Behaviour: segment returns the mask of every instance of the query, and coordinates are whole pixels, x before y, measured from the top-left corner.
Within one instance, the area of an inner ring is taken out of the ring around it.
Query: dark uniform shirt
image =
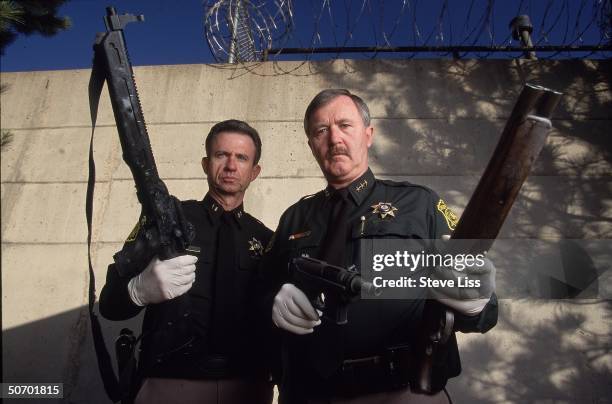
[[[224,209],[208,194],[202,201],[185,201],[181,203],[186,218],[195,228],[195,238],[191,245],[201,248],[197,260],[195,283],[185,295],[166,302],[147,306],[143,322],[140,361],[141,373],[145,377],[194,378],[221,378],[245,375],[260,375],[267,378],[265,358],[261,358],[259,347],[264,336],[257,326],[263,321],[251,313],[250,304],[257,293],[256,270],[265,247],[273,232],[256,219],[244,211],[242,204],[231,212],[230,224],[233,228],[234,245],[228,251],[218,251],[218,238],[220,226],[228,226],[221,219]],[[106,318],[112,320],[125,320],[138,314],[144,308],[132,303],[127,286],[130,279],[121,277],[113,264],[109,266],[106,282],[100,296],[100,312]],[[222,291],[215,291],[216,268],[221,254],[231,254],[233,268],[222,268],[231,272],[231,283],[221,285]],[[222,319],[214,317],[216,303],[222,309],[231,306],[234,310]],[[213,340],[214,331],[220,327],[228,334]]]
[[[348,305],[348,324],[339,326],[325,319],[312,334],[301,336],[291,334],[283,335],[283,357],[281,396],[285,396],[284,402],[296,402],[288,397],[317,396],[317,391],[325,393],[327,377],[317,373],[317,361],[329,360],[329,346],[340,353],[338,368],[343,360],[360,358],[381,354],[387,348],[399,345],[412,345],[421,320],[425,300],[380,300],[359,300]],[[359,239],[380,239],[403,238],[438,239],[443,235],[452,233],[456,219],[436,193],[423,186],[376,179],[370,169],[349,186],[348,238],[346,243],[344,267],[359,266],[360,260]],[[276,291],[284,283],[291,282],[287,270],[289,259],[305,254],[320,259],[321,244],[326,234],[333,190],[329,187],[317,194],[305,197],[288,209],[281,217],[278,228],[266,250],[262,266],[265,276],[271,277]],[[456,314],[455,330],[484,332],[495,324],[497,317],[496,300],[494,296],[480,315],[471,317]],[[447,354],[437,364],[438,385],[444,385],[447,378],[460,374],[460,365],[456,340],[453,333]]]

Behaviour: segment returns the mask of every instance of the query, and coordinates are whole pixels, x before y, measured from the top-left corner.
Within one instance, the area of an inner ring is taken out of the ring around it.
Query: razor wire
[[[533,50],[538,52],[538,58],[609,58],[612,50],[612,0],[520,0],[515,1],[475,0],[450,1],[446,0],[300,0],[206,0],[204,4],[204,36],[215,61],[219,63],[232,63],[247,67],[262,61],[313,61],[342,59],[395,58],[407,59],[416,57],[491,58],[516,58],[521,56],[526,46],[509,26],[508,18],[527,14]]]

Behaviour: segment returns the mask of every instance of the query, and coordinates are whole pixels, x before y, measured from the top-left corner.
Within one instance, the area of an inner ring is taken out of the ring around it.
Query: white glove
[[[461,313],[468,315],[475,315],[480,313],[490,299],[491,295],[495,290],[495,282],[496,268],[490,259],[483,257],[484,265],[480,266],[476,265],[466,267],[460,271],[449,268],[435,268],[431,274],[430,278],[440,280],[454,280],[455,287],[433,287],[429,288],[430,295],[437,300]],[[464,287],[458,287],[459,282],[459,278],[463,278],[462,283]],[[451,237],[446,235],[441,237],[446,241]],[[466,287],[468,280],[473,283]]]
[[[169,300],[184,294],[191,288],[195,278],[195,273],[197,258],[190,255],[183,255],[161,262],[157,256],[153,258],[144,271],[129,281],[128,286],[129,293],[132,300],[136,305],[143,306],[150,304],[154,304]]]
[[[293,284],[285,283],[275,297],[272,312],[272,320],[277,327],[296,334],[301,335],[314,332],[314,327],[322,323],[319,316],[305,294]]]
[[[476,315],[480,313],[489,301],[491,298],[473,299],[462,300],[456,299],[452,299],[448,298],[441,294],[437,294],[433,289],[431,295],[437,300],[443,304],[452,308],[458,312],[469,316]]]

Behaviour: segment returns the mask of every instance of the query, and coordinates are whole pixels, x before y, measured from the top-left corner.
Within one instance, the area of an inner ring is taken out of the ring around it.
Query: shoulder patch
[[[442,199],[439,199],[437,206],[437,210],[443,215],[450,230],[454,230],[459,220],[456,214],[451,211],[450,209]]]
[[[135,241],[139,232],[141,228],[146,222],[146,216],[142,216],[128,236],[125,242],[131,242]]]

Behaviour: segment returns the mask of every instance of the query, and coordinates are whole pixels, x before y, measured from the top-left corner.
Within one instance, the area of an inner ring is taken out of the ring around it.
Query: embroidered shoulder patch
[[[146,222],[146,216],[142,216],[128,236],[125,242],[131,242],[135,241],[139,232],[141,228]]]
[[[456,214],[451,211],[450,209],[442,199],[440,199],[437,204],[437,207],[438,211],[442,213],[450,230],[455,230],[455,228],[459,220]]]

